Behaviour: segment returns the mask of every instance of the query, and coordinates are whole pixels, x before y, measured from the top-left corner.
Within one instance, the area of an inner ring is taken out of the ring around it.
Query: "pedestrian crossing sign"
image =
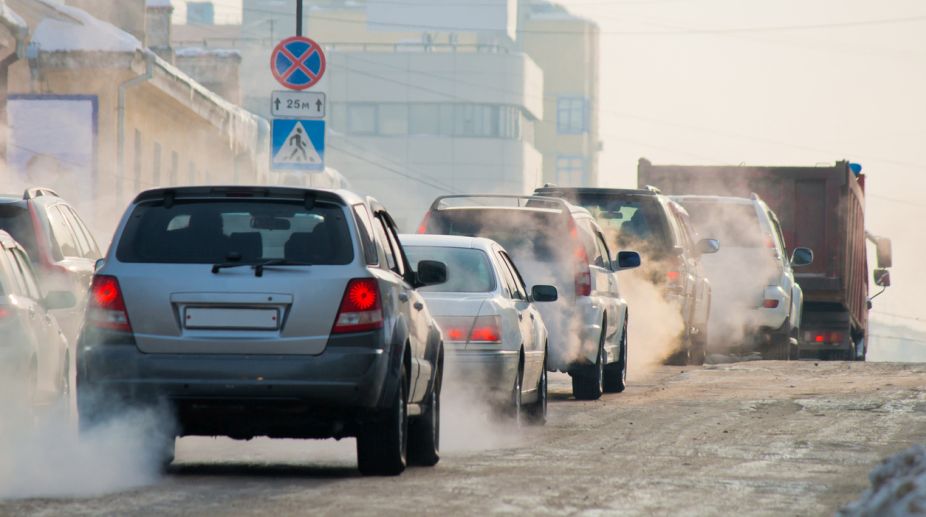
[[[320,171],[324,170],[325,134],[325,120],[296,120],[276,119],[272,121],[271,170],[279,171],[286,170],[305,170]]]

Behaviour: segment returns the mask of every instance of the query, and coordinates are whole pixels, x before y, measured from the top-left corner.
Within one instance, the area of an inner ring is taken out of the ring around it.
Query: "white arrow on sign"
[[[325,118],[326,114],[326,95],[321,92],[275,91],[273,91],[271,99],[271,113],[274,118],[319,119]]]

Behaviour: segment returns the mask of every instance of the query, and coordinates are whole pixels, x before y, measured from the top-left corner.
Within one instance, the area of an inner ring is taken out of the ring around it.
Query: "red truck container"
[[[796,167],[786,166],[701,166],[655,165],[642,158],[637,169],[639,186],[650,185],[669,195],[694,194],[748,197],[753,193],[758,194],[779,217],[789,256],[795,247],[806,247],[814,250],[814,262],[810,266],[795,270],[795,276],[804,293],[803,323],[799,346],[802,356],[813,356],[865,360],[868,322],[868,272],[864,215],[864,175],[857,175],[851,170],[849,162],[841,161],[831,166]]]

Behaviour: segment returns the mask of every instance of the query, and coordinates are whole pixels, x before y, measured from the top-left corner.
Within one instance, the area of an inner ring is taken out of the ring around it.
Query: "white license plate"
[[[235,329],[274,330],[279,328],[279,312],[275,309],[243,309],[221,308],[186,308],[184,326],[189,329]]]

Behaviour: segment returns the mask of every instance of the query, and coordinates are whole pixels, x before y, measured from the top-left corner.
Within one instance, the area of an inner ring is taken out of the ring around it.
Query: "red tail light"
[[[765,299],[763,302],[763,307],[766,308],[772,309],[777,308],[779,304],[779,300],[773,299]]]
[[[844,332],[836,331],[809,331],[804,333],[804,338],[805,342],[812,342],[820,344],[828,344],[837,345],[842,343],[845,336]]]
[[[481,316],[477,317],[470,332],[469,341],[477,343],[501,343],[500,317],[496,315],[492,316]]]
[[[10,317],[12,313],[8,308],[4,307],[0,307],[0,320]]]
[[[383,314],[380,291],[377,281],[371,278],[364,278],[360,279],[352,279],[347,286],[332,330],[332,334],[359,332],[379,329],[383,327]]]
[[[444,316],[436,318],[442,330],[445,341],[461,343],[468,342],[482,344],[492,344],[501,343],[500,317],[496,315],[490,316],[480,316],[475,318],[468,316]]]
[[[667,274],[667,279],[669,283],[677,283],[681,277],[680,272],[676,271],[668,271]]]
[[[417,231],[418,234],[427,234],[428,225],[431,215],[430,209],[429,211],[425,213],[422,220],[419,225]]]
[[[118,280],[113,276],[98,275],[93,278],[87,311],[87,320],[88,324],[105,329],[128,332],[132,330]]]
[[[576,296],[587,296],[591,295],[592,288],[591,283],[591,276],[588,257],[587,253],[578,235],[578,229],[574,220],[570,216],[568,225],[570,237],[575,246],[573,257],[575,261],[575,290]]]

